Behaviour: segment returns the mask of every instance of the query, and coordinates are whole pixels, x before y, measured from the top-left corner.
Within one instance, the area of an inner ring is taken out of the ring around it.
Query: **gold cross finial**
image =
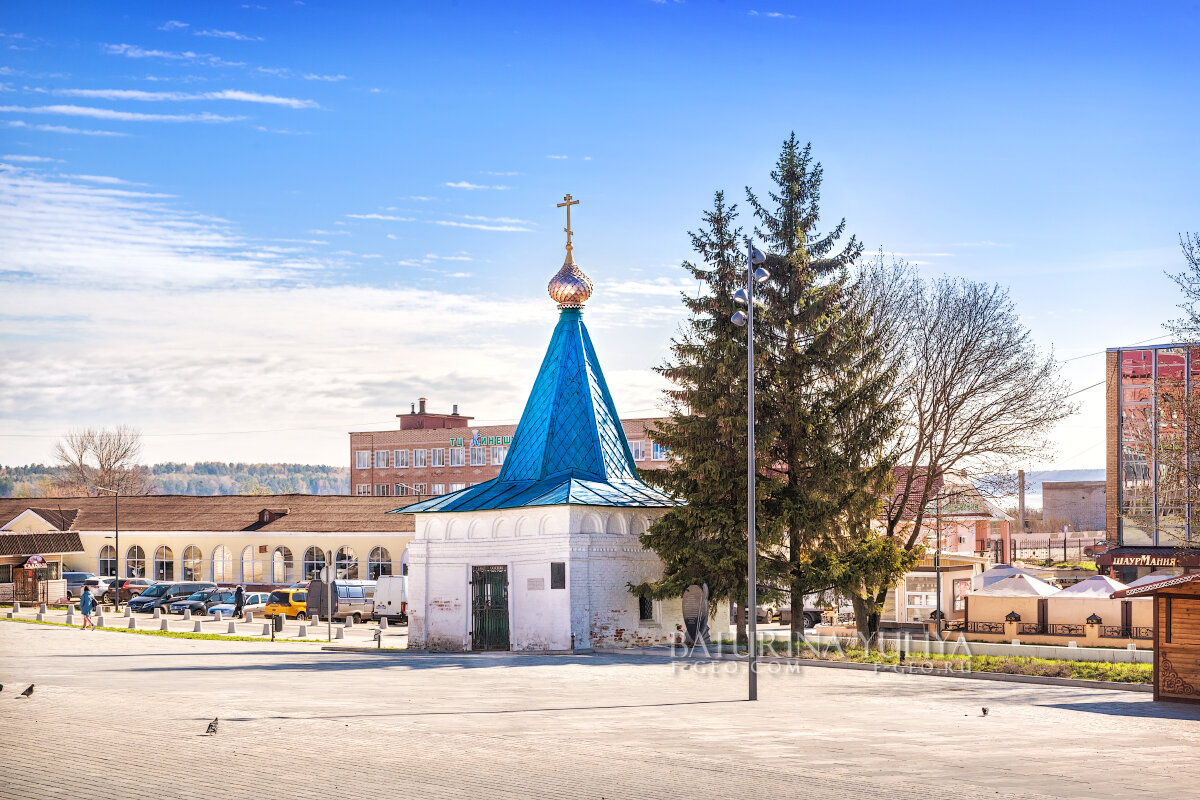
[[[567,219],[567,224],[564,230],[567,235],[567,241],[566,248],[569,254],[573,248],[571,239],[573,232],[570,226],[570,206],[579,204],[580,201],[572,199],[572,195],[566,194],[564,197],[564,202],[556,204],[558,208],[566,207]]]

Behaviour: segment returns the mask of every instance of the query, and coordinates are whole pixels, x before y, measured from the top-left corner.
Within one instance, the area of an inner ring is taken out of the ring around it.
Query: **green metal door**
[[[472,568],[471,592],[472,600],[472,624],[471,637],[473,650],[509,650],[509,627],[507,593],[507,567],[502,566],[476,566]]]

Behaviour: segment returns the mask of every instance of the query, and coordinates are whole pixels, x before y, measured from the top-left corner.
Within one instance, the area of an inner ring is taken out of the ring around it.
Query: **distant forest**
[[[349,494],[349,471],[347,467],[302,464],[199,462],[193,464],[165,463],[142,467],[154,482],[153,494],[210,495],[303,493],[308,494]],[[52,466],[34,464],[14,467],[0,466],[0,497],[57,497]]]

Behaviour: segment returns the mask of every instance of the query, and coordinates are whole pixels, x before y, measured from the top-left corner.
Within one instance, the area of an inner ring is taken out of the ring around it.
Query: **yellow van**
[[[269,596],[263,613],[268,617],[281,615],[285,617],[292,617],[302,620],[309,619],[306,609],[307,589],[303,587],[297,588],[291,588],[272,590]]]

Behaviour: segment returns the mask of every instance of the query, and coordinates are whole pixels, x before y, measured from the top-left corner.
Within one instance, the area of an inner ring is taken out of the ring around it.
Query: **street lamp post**
[[[747,240],[746,285],[734,293],[734,300],[746,306],[746,312],[738,311],[731,317],[733,324],[747,327],[747,540],[748,565],[747,571],[748,677],[748,700],[757,701],[757,635],[756,628],[757,594],[756,562],[757,558],[756,531],[756,488],[754,381],[754,286],[770,278],[766,269],[757,266],[765,261],[765,256],[754,247],[751,240]]]
[[[99,486],[93,486],[97,490],[111,493],[114,498],[114,567],[116,574],[114,577],[117,585],[113,592],[114,596],[114,612],[119,611],[120,575],[119,524],[119,491]]]

